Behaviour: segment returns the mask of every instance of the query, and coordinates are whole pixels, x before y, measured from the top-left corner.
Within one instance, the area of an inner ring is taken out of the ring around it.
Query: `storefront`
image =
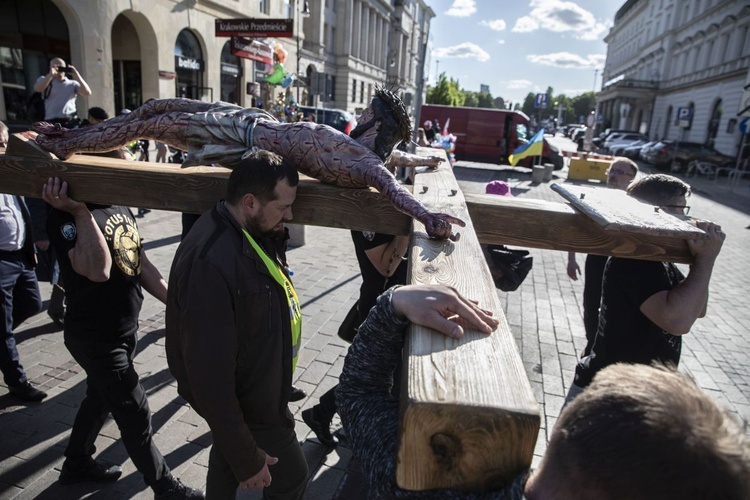
[[[220,100],[231,103],[239,104],[242,88],[242,66],[239,57],[232,54],[231,41],[227,41],[222,48],[220,65],[221,91]]]
[[[205,65],[201,48],[197,38],[188,29],[184,29],[179,33],[175,46],[176,97],[196,99],[208,102],[213,102],[213,89],[204,86]]]

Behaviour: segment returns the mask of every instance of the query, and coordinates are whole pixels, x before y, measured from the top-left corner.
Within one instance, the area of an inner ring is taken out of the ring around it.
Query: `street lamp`
[[[309,4],[307,0],[302,1],[302,11],[300,12],[298,8],[300,4],[300,0],[295,0],[295,11],[297,12],[296,33],[296,69],[297,83],[296,81],[297,91],[296,100],[298,107],[300,104],[300,61],[301,57],[300,46],[300,29],[301,19],[310,16]]]

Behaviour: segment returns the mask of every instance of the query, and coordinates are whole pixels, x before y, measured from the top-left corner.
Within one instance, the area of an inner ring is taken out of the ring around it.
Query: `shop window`
[[[213,90],[203,86],[205,66],[202,56],[202,50],[197,38],[189,29],[183,29],[179,34],[175,46],[176,97],[180,97],[196,99],[208,101],[212,100]]]

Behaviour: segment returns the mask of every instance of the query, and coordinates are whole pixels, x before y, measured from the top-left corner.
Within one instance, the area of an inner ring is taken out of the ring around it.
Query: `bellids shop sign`
[[[175,67],[177,70],[200,71],[204,71],[204,64],[203,60],[199,59],[180,56],[176,54],[175,59]]]

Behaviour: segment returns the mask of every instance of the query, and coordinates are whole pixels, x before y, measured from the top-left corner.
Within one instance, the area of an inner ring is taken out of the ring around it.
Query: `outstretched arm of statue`
[[[422,156],[403,152],[397,149],[394,149],[386,162],[386,167],[393,172],[396,167],[417,167],[424,166],[432,168],[437,168],[442,161],[445,161],[445,158],[438,155]]]
[[[432,238],[458,240],[461,234],[452,232],[452,223],[464,228],[465,222],[458,218],[444,213],[435,213],[431,212],[405,188],[398,182],[394,176],[383,167],[378,168],[373,165],[365,165],[364,176],[367,184],[375,188],[399,210],[420,221],[425,226],[428,236]]]
[[[458,235],[452,234],[451,223],[464,227],[464,221],[449,215],[429,212],[409,191],[402,187],[377,156],[369,149],[355,140],[327,126],[306,122],[287,124],[264,121],[258,121],[253,134],[253,145],[276,153],[296,165],[300,172],[336,186],[360,188],[368,186],[375,188],[399,210],[415,218],[424,224],[429,236],[434,238],[458,240]]]

